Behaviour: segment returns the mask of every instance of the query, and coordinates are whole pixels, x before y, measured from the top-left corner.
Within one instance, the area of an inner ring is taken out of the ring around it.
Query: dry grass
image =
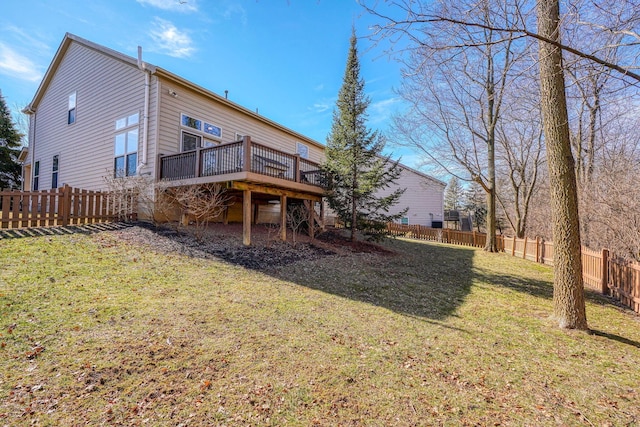
[[[637,425],[640,421],[638,386],[640,379],[640,325],[638,317],[595,296],[589,297],[588,314],[593,334],[560,331],[547,319],[551,309],[551,270],[533,263],[465,248],[397,240],[385,244],[396,254],[346,254],[327,256],[258,272],[217,260],[158,253],[121,238],[122,231],[93,234],[0,240],[0,425],[152,425],[193,426],[216,425],[403,425]]]

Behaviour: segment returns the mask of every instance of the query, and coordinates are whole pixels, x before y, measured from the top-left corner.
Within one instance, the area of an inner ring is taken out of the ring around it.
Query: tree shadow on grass
[[[618,335],[605,332],[593,329],[591,329],[590,332],[591,334],[609,339],[615,341],[640,349],[640,342],[625,338]]]
[[[547,299],[553,299],[553,285],[547,281],[543,280],[537,280],[526,277],[501,274],[493,272],[476,271],[473,276],[476,280],[510,289],[536,297]]]
[[[275,277],[313,289],[385,308],[395,312],[424,319],[441,320],[453,315],[470,291],[473,277],[473,263],[474,249],[432,245],[401,240],[392,240],[384,246],[390,253],[355,253],[347,255],[337,255],[322,258],[312,263],[303,262],[271,269],[264,272]]]

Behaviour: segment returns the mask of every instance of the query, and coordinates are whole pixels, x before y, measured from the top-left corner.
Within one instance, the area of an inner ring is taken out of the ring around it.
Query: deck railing
[[[228,174],[242,171],[256,173],[289,181],[309,184],[320,187],[325,187],[326,180],[319,164],[302,158],[298,155],[288,153],[260,144],[252,142],[250,137],[246,137],[241,141],[221,144],[213,147],[201,148],[192,151],[169,155],[160,155],[159,160],[159,172],[158,179],[171,180],[178,180]]]

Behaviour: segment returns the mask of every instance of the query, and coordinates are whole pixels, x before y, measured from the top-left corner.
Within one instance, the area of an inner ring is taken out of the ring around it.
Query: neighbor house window
[[[137,165],[138,133],[139,114],[135,113],[126,117],[116,120],[115,129],[116,127],[114,157],[114,176],[119,177],[132,176],[136,175]]]
[[[52,169],[52,181],[51,188],[54,189],[58,188],[58,181],[59,161],[59,157],[60,156],[57,155],[53,156]]]
[[[68,104],[68,124],[72,124],[75,123],[76,119],[76,92],[73,92],[73,93],[69,95]]]
[[[404,225],[409,225],[409,218],[407,217],[403,217],[401,220],[401,224]]]
[[[34,165],[33,185],[33,190],[36,191],[39,189],[39,177],[40,161],[36,161]]]

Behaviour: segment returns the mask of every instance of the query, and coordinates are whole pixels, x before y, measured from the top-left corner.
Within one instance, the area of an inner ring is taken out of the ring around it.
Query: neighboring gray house
[[[24,110],[30,117],[29,154],[25,164],[25,189],[37,190],[60,187],[64,184],[90,190],[105,189],[105,176],[123,177],[145,175],[183,185],[210,182],[224,183],[239,202],[230,207],[226,220],[245,223],[245,243],[250,243],[250,224],[274,217],[284,222],[284,209],[288,200],[303,201],[323,220],[322,177],[318,167],[324,159],[324,145],[161,68],[126,55],[71,34],[66,34],[32,101]],[[410,188],[402,199],[409,207],[408,222],[430,225],[430,220],[443,219],[443,183],[406,167],[399,185]]]

